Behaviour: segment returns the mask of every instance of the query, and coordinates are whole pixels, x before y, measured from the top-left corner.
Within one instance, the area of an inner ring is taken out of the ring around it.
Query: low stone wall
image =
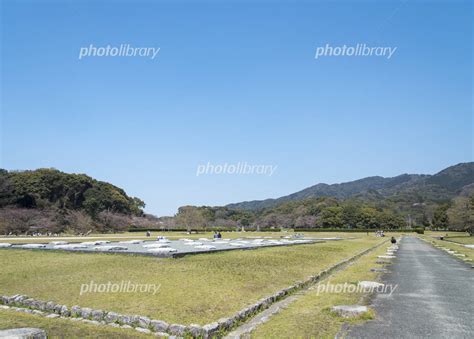
[[[297,282],[293,285],[279,291],[268,297],[261,299],[256,303],[238,312],[233,316],[229,318],[224,318],[220,319],[216,322],[203,326],[211,336],[221,336],[255,314],[267,308],[274,303],[300,290],[308,287],[313,284],[318,282],[329,275],[351,263],[360,257],[385,244],[389,240],[386,240],[347,259],[341,261],[325,270],[321,271],[318,275],[310,276],[306,280]]]
[[[130,328],[134,328],[143,333],[155,333],[165,336],[171,335],[182,336],[188,334],[197,337],[205,337],[206,334],[201,326],[197,325],[192,325],[186,326],[178,324],[169,324],[160,320],[154,320],[144,316],[136,315],[126,315],[117,313],[77,306],[70,307],[50,301],[43,301],[34,299],[24,295],[16,295],[12,296],[2,296],[0,299],[1,303],[14,309],[20,311],[16,308],[21,308],[23,312],[28,313],[45,316],[51,318],[72,318],[89,323],[99,325],[109,325],[113,327]]]
[[[181,337],[186,336],[197,338],[203,338],[220,337],[239,324],[278,301],[297,291],[316,283],[335,271],[342,268],[360,257],[384,244],[386,240],[347,259],[341,261],[316,275],[307,278],[277,292],[270,296],[261,299],[255,303],[239,311],[229,318],[222,318],[215,322],[203,326],[192,324],[187,326],[179,324],[170,324],[161,320],[154,320],[145,316],[135,315],[125,315],[110,311],[96,310],[89,308],[77,306],[70,307],[50,301],[37,300],[24,295],[0,296],[1,303],[18,311],[45,316],[51,318],[66,318],[98,325],[106,325],[123,328],[135,328],[138,332],[153,333],[163,336],[173,335]]]

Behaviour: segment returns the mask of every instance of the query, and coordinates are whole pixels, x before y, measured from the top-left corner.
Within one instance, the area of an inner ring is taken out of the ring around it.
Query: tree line
[[[145,203],[138,198],[128,196],[124,190],[107,182],[99,181],[83,174],[67,174],[54,169],[40,169],[32,171],[8,171],[0,169],[0,234],[21,234],[37,232],[58,233],[116,232],[132,229],[179,229],[188,230],[233,229],[237,230],[242,228],[258,230],[287,228],[300,229],[399,229],[421,227],[436,229],[464,230],[472,233],[474,225],[474,185],[468,185],[452,199],[434,199],[419,190],[397,193],[389,197],[383,197],[378,192],[369,190],[363,195],[348,199],[329,197],[322,197],[283,202],[278,205],[254,210],[225,207],[195,206],[181,206],[175,216],[158,218],[144,213]]]
[[[250,210],[234,209],[226,207],[192,206],[184,206],[179,209],[177,214],[170,222],[170,227],[188,229],[200,229],[204,228],[215,229],[222,228],[269,229],[292,228],[296,230],[301,229],[383,229],[390,230],[423,227],[423,228],[460,230],[473,233],[474,219],[474,193],[469,195],[457,197],[451,201],[435,204],[411,204],[409,209],[404,209],[401,204],[389,199],[383,199],[376,202],[370,202],[356,198],[345,200],[327,197],[311,198],[299,201],[286,202],[274,207],[265,208],[260,210]]]

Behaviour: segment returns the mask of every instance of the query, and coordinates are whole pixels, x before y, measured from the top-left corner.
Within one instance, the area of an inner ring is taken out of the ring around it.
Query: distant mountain
[[[377,199],[377,196],[387,198],[408,197],[414,204],[417,200],[438,202],[451,199],[455,196],[461,193],[464,187],[474,183],[474,162],[462,163],[447,168],[434,175],[414,174],[403,174],[395,177],[387,178],[377,176],[364,178],[354,181],[343,183],[330,185],[322,183],[312,186],[295,193],[275,199],[257,200],[230,204],[225,207],[233,209],[258,210],[276,206],[285,202],[303,200],[308,198],[333,197],[342,200],[353,198],[372,200]]]
[[[465,186],[474,183],[474,161],[469,163],[463,163],[453,166],[447,168],[432,176],[430,176],[426,179],[426,183],[439,186],[453,192],[457,192]]]

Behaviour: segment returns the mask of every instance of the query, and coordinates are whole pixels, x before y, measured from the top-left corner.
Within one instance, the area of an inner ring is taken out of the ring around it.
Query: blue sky
[[[472,4],[468,1],[339,1],[335,2],[245,1],[55,1],[6,1],[2,2],[2,46],[1,167],[12,170],[52,167],[68,172],[81,173],[116,184],[147,203],[146,211],[159,215],[173,215],[181,204],[213,205],[285,195],[320,182],[337,183],[374,175],[392,176],[404,173],[434,173],[448,166],[473,160],[472,77]],[[314,58],[316,47],[328,44],[333,46],[364,44],[398,47],[391,59],[379,57],[336,57]],[[80,47],[118,45],[125,43],[137,47],[161,48],[156,60],[139,57],[93,57],[78,60]],[[197,165],[243,163],[279,166],[273,175],[216,175],[196,176]]]

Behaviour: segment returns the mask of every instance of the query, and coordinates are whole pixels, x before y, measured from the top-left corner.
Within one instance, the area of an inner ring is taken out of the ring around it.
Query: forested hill
[[[84,174],[68,174],[55,169],[40,169],[29,171],[8,171],[0,168],[0,233],[20,233],[35,230],[46,232],[63,232],[68,230],[79,233],[91,231],[113,231],[126,229],[133,224],[149,224],[144,216],[143,210],[145,203],[140,199],[128,196],[124,190],[109,183],[96,180]]]
[[[468,162],[449,167],[434,175],[412,174],[404,174],[390,178],[386,178],[378,176],[365,178],[350,182],[330,185],[322,183],[318,184],[289,195],[274,199],[258,200],[229,204],[225,207],[236,209],[257,210],[277,206],[284,202],[304,200],[308,198],[331,197],[339,199],[343,199],[358,198],[364,200],[371,200],[379,196],[385,198],[405,196],[410,196],[408,200],[419,199],[435,202],[448,201],[460,193],[465,186],[474,183],[474,162]]]
[[[29,208],[63,208],[77,210],[83,210],[93,216],[104,210],[131,215],[141,215],[144,202],[137,198],[129,197],[124,190],[109,183],[96,180],[84,174],[69,174],[53,169],[41,169],[30,171],[7,171],[0,168],[0,208],[8,205]]]

